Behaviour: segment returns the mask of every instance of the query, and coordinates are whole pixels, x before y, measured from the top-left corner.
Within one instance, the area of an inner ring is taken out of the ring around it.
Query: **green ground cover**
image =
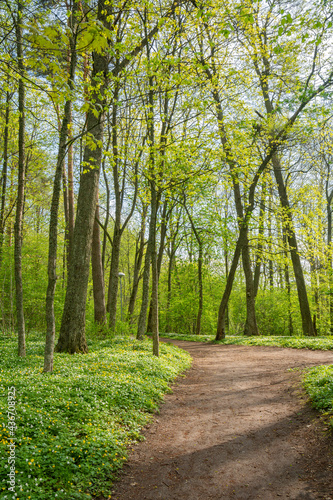
[[[276,336],[255,336],[251,337],[239,336],[227,336],[226,339],[216,342],[217,344],[234,345],[246,345],[263,346],[284,347],[301,349],[324,350],[333,350],[333,336],[321,337],[298,337]],[[215,335],[185,335],[173,333],[169,334],[161,334],[162,337],[170,338],[179,340],[199,342],[215,342]]]
[[[306,374],[303,381],[304,386],[311,400],[313,407],[325,413],[328,417],[328,421],[331,431],[333,431],[333,365],[324,365],[309,369]]]
[[[1,358],[0,376],[0,499],[26,499],[39,500],[62,499],[88,499],[103,493],[108,495],[116,473],[127,458],[127,451],[133,441],[140,439],[140,430],[151,418],[152,413],[156,411],[164,393],[169,390],[168,385],[179,374],[191,366],[191,358],[187,353],[170,345],[162,344],[160,348],[161,355],[158,359],[152,355],[151,341],[140,342],[126,338],[90,342],[88,355],[55,354],[54,374],[42,374],[44,341],[29,337],[26,358],[18,358],[16,341],[0,339]],[[16,463],[15,488],[16,496],[8,490],[9,454],[8,440],[11,436],[10,416],[7,411],[12,409],[8,395],[14,386],[16,392],[15,407],[15,457]]]

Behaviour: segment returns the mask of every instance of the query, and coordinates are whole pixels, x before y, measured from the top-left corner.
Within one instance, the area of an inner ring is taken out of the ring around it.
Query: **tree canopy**
[[[219,340],[228,333],[325,335],[333,332],[332,230],[332,165],[333,7],[331,0],[245,0],[204,1],[188,0],[116,0],[5,0],[0,7],[0,129],[1,172],[0,197],[0,323],[3,334],[18,330],[20,357],[25,355],[25,334],[32,330],[46,332],[44,372],[53,370],[53,352],[88,352],[87,336],[129,332],[141,340],[147,332],[153,334],[153,354],[159,354],[159,332],[214,333]]]

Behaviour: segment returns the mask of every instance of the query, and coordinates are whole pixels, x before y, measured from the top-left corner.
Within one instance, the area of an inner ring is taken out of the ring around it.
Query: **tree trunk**
[[[70,264],[70,257],[73,243],[74,223],[74,199],[73,176],[74,157],[73,150],[73,143],[70,143],[68,147],[68,153],[67,176],[66,171],[65,167],[62,172],[63,182],[63,199],[64,203],[65,225],[65,238],[66,256],[67,272]],[[68,118],[68,132],[67,137],[68,141],[72,141],[72,108]],[[70,63],[70,72],[71,70],[71,63],[72,57]],[[72,86],[70,81],[67,83]]]
[[[215,340],[221,340],[225,338],[225,324],[226,314],[228,303],[232,289],[233,284],[237,268],[243,245],[243,241],[246,235],[245,232],[245,228],[241,228],[240,231],[231,265],[226,284],[225,289],[221,301],[218,314],[217,329]]]
[[[108,296],[107,309],[109,313],[109,327],[111,331],[115,331],[117,304],[118,282],[120,250],[120,246],[122,233],[121,222],[122,202],[121,189],[119,180],[118,163],[118,158],[119,154],[118,147],[118,137],[117,118],[119,86],[117,85],[114,91],[114,99],[115,101],[112,108],[112,130],[111,134],[112,140],[113,170],[113,178],[115,201],[115,214],[113,238],[110,273],[108,292]]]
[[[273,268],[272,251],[272,223],[270,214],[272,213],[272,189],[270,189],[269,197],[268,214],[269,212],[268,223],[268,246],[269,258],[268,263],[269,273],[269,277],[270,291],[273,291],[274,287],[274,272]]]
[[[224,126],[224,120],[219,92],[215,87],[212,93],[215,102],[220,138],[226,157],[232,179],[235,204],[242,244],[242,258],[246,284],[246,293],[247,317],[244,332],[245,335],[259,335],[256,319],[255,306],[255,289],[253,279],[248,241],[248,226],[247,220],[254,208],[253,199],[244,213],[242,199],[238,175],[235,169],[235,164],[227,138],[226,132]],[[254,197],[254,193],[259,177],[268,161],[267,156],[256,173],[249,190],[249,197]],[[224,314],[220,316],[220,311],[217,329],[217,336],[222,335],[225,329],[225,321]],[[208,76],[212,79],[210,72],[206,69]],[[222,297],[223,306],[223,310],[227,303],[225,305]],[[233,284],[233,276],[230,283]],[[231,288],[228,296],[228,299],[231,292]],[[223,323],[219,322],[223,319]]]
[[[65,102],[64,113],[60,133],[56,169],[54,180],[50,214],[49,233],[48,272],[48,284],[46,298],[46,322],[47,326],[44,356],[44,372],[53,372],[53,360],[55,336],[54,300],[57,278],[56,270],[57,262],[58,217],[61,188],[61,181],[63,176],[66,153],[67,153],[67,145],[69,126],[71,115],[72,103],[71,98]],[[73,91],[77,58],[76,51],[76,39],[71,35],[70,44],[71,54],[70,69],[67,82],[70,90]],[[74,34],[76,19],[77,5],[75,2],[70,20],[71,28],[71,32]],[[68,248],[66,248],[66,253],[68,256]]]
[[[74,185],[73,174],[74,160],[73,143],[70,143],[68,149],[68,174],[67,178],[68,194],[68,254],[70,259],[71,254],[73,245],[74,225],[75,221],[74,200]],[[69,125],[69,132],[68,139],[72,140],[73,136],[72,131],[73,122],[72,124],[72,109],[70,110]],[[75,1],[73,7],[74,10]]]
[[[133,275],[133,284],[129,302],[128,311],[128,320],[132,323],[136,298],[140,279],[140,272],[143,258],[145,242],[144,240],[145,232],[146,221],[147,211],[147,206],[144,206],[142,215],[140,232],[139,236],[139,240],[137,243],[135,258],[134,268]]]
[[[97,204],[96,208],[96,212],[93,230],[92,249],[92,255],[91,259],[92,265],[93,290],[94,302],[94,321],[100,325],[106,324],[106,316],[105,295],[104,276],[102,264],[101,253],[100,228],[98,223],[99,217],[99,208]]]
[[[225,338],[225,334],[230,332],[230,326],[229,307],[227,303],[225,314],[224,328],[225,330],[224,336]],[[229,273],[229,269],[228,250],[227,245],[225,245],[225,249],[224,253],[225,257],[225,272],[226,280],[228,279]]]
[[[138,324],[137,335],[137,340],[143,340],[146,329],[147,313],[149,297],[149,282],[150,274],[151,252],[151,246],[148,241],[145,257],[144,267],[143,274],[142,291],[141,306]],[[150,239],[150,230],[149,232],[149,241]]]
[[[198,264],[198,280],[199,296],[198,309],[197,316],[194,329],[194,334],[200,335],[201,329],[201,322],[203,307],[203,290],[202,271],[203,249],[203,244],[199,232],[196,228],[192,217],[186,206],[186,204],[184,201],[184,207],[190,221],[191,226],[198,244],[199,249]]]
[[[158,275],[157,262],[156,239],[157,206],[158,205],[156,189],[155,182],[151,180],[151,215],[149,236],[149,240],[148,244],[151,248],[150,253],[151,253],[152,275],[152,325],[153,347],[153,353],[155,356],[159,356],[159,331],[158,308]]]
[[[115,222],[113,237],[113,241],[111,257],[111,261],[109,281],[107,309],[109,313],[109,327],[111,331],[115,330],[116,321],[117,301],[118,285],[119,275],[118,277],[119,271],[120,245],[121,241],[121,231]]]
[[[242,205],[240,188],[238,179],[233,176],[233,185],[236,209],[237,215],[241,225],[240,230],[242,230],[242,259],[246,288],[246,308],[247,314],[244,329],[244,335],[248,336],[257,335],[259,334],[256,320],[255,305],[255,290],[253,276],[252,272],[248,238],[248,228],[247,221],[244,220],[243,206]]]
[[[244,329],[244,335],[250,336],[255,335],[259,335],[256,319],[255,308],[255,294],[253,278],[250,256],[248,238],[248,229],[246,226],[246,234],[242,251],[242,256],[244,273],[245,277],[246,287],[246,296],[247,314],[246,321]]]
[[[158,253],[157,264],[157,268],[158,280],[159,280],[164,251],[167,226],[166,220],[167,212],[167,201],[165,201],[163,207],[161,224],[159,252]],[[147,332],[152,332],[152,300],[151,298],[149,309],[147,328]],[[172,212],[169,212],[169,216],[170,214]]]
[[[70,256],[69,258],[69,229],[68,231],[69,223],[69,217],[68,194],[68,183],[66,173],[64,166],[64,162],[63,161],[62,176],[62,180],[63,200],[64,214],[65,224],[64,247],[65,264],[63,274],[63,279],[65,282],[66,270],[68,272]],[[61,128],[60,126],[59,137],[61,133]]]
[[[154,179],[150,183],[151,196],[150,209],[149,236],[145,258],[143,276],[141,308],[138,324],[137,339],[142,340],[144,335],[146,332],[147,314],[149,299],[149,288],[150,266],[152,264],[154,287],[156,287],[157,271],[156,244],[156,227],[157,205],[157,199]],[[147,126],[149,130],[151,147],[150,152],[151,169],[153,172],[154,162],[154,154],[152,150],[154,142],[153,106],[153,85],[151,77],[149,80],[149,85],[151,89],[149,92],[150,108],[150,118]],[[156,291],[155,288],[152,292],[152,329],[158,325],[158,317],[156,322]],[[154,351],[155,342],[152,346]]]
[[[289,272],[288,259],[288,254],[287,245],[288,245],[286,232],[284,227],[282,227],[283,236],[284,252],[285,258],[284,273],[287,292],[288,300],[288,325],[289,335],[293,335],[293,324],[292,320],[291,303],[291,288]]]
[[[142,338],[146,328],[146,323],[149,292],[149,272],[147,273],[146,265],[151,261],[152,269],[152,325],[153,347],[153,354],[159,357],[159,334],[158,311],[158,274],[157,263],[156,240],[156,227],[157,221],[158,199],[156,185],[155,156],[155,141],[154,118],[154,78],[153,74],[149,74],[148,81],[149,86],[148,97],[147,128],[147,132],[150,148],[149,154],[150,198],[150,217],[148,247],[146,255],[144,275],[143,292],[140,316],[139,321],[137,337]],[[147,59],[150,64],[150,47],[147,46]]]
[[[87,130],[89,130],[90,138],[84,149],[83,165],[77,203],[77,210],[73,241],[73,246],[68,277],[65,301],[59,338],[56,348],[57,352],[84,353],[88,351],[85,335],[85,312],[93,232],[98,194],[99,175],[101,163],[103,134],[103,127],[106,102],[106,90],[108,83],[108,55],[104,52],[100,53],[95,52],[93,58],[93,66],[91,82],[92,94],[91,102],[94,103],[87,112]],[[104,5],[103,0],[98,1],[98,20],[108,27],[108,9]]]
[[[315,334],[308,299],[304,277],[297,245],[296,235],[293,228],[292,217],[286,187],[283,178],[281,166],[276,149],[272,155],[272,161],[275,179],[277,184],[281,207],[284,211],[284,223],[291,256],[297,289],[302,320],[303,335],[314,336]],[[268,117],[272,116],[274,109],[269,93],[268,77],[270,70],[269,61],[264,58],[263,61],[265,68],[265,74],[261,73],[255,61],[255,68],[258,75],[267,115]],[[303,101],[297,111],[293,116],[296,117],[306,105],[306,101]],[[311,96],[307,102],[313,98]]]
[[[66,143],[68,135],[68,126],[69,110],[71,106],[71,101],[66,101],[64,115],[61,129],[60,136],[56,170],[54,179],[53,190],[50,214],[49,233],[48,273],[48,284],[46,298],[46,319],[47,327],[45,348],[44,357],[44,372],[53,372],[53,359],[55,332],[54,299],[57,279],[56,269],[57,261],[57,244],[58,222],[58,215],[60,198],[62,174],[64,166],[64,162],[66,153]]]
[[[197,316],[196,323],[196,335],[200,335],[201,331],[201,321],[203,309],[203,286],[202,267],[203,255],[202,242],[200,239],[199,246],[198,267],[198,274],[199,296],[199,300]]]
[[[329,267],[328,271],[329,275],[329,300],[330,322],[330,333],[333,334],[333,270],[332,247],[332,210],[331,206],[333,195],[333,191],[328,195],[328,180],[326,186],[326,199],[327,221],[328,221],[327,228],[328,263]]]
[[[259,230],[258,239],[257,252],[255,268],[254,275],[254,290],[255,296],[257,296],[259,285],[261,269],[262,253],[263,246],[262,242],[262,238],[264,233],[264,224],[265,208],[266,188],[266,184],[267,183],[263,182],[262,189],[260,204],[259,223]]]
[[[115,101],[112,112],[112,135],[113,169],[113,179],[115,199],[115,212],[114,229],[112,245],[112,251],[110,272],[108,296],[109,327],[111,331],[115,331],[116,321],[117,303],[118,283],[120,251],[121,239],[125,229],[134,211],[137,194],[137,180],[135,182],[135,192],[132,201],[132,207],[123,224],[121,222],[123,204],[123,200],[125,188],[126,170],[124,168],[122,182],[120,182],[119,169],[118,132],[117,116],[118,104],[118,86],[114,92],[114,97]],[[135,174],[137,179],[137,169],[142,153],[142,149],[136,161]]]
[[[170,306],[171,302],[172,286],[172,274],[174,258],[175,254],[174,245],[174,240],[172,240],[171,245],[169,257],[168,271],[167,292],[166,316],[166,332],[170,333],[171,332],[170,321]]]
[[[8,151],[9,129],[10,105],[11,94],[7,90],[6,95],[6,99],[5,122],[4,128],[3,159],[3,164],[1,180],[1,194],[0,217],[0,268],[2,261],[2,254],[4,238],[5,228],[5,211],[6,197],[7,183],[8,161]]]
[[[25,327],[23,301],[22,264],[22,244],[23,236],[22,232],[24,208],[25,174],[25,90],[23,78],[24,76],[22,26],[23,4],[18,2],[17,18],[16,25],[16,38],[19,80],[18,87],[19,132],[18,135],[18,179],[15,226],[14,227],[15,245],[14,250],[15,272],[16,298],[16,310],[18,334],[18,355],[23,358],[26,354],[25,335]]]
[[[103,235],[102,254],[102,262],[103,272],[105,268],[106,245],[107,243],[107,234],[109,219],[110,211],[109,213],[110,207],[110,190],[108,181],[105,170],[105,157],[104,157],[102,165],[103,175],[105,184],[106,192],[106,213],[105,218]],[[110,130],[109,132],[108,143],[106,147],[106,151],[108,151],[111,138]]]
[[[316,335],[320,334],[320,328],[317,327],[318,323],[320,320],[320,315],[319,292],[319,286],[317,272],[317,265],[316,258],[310,258],[310,263],[311,283],[311,287],[313,295],[313,298],[315,313],[313,316],[313,326],[315,334]]]
[[[277,183],[280,200],[281,205],[284,211],[284,221],[287,238],[290,250],[297,289],[302,320],[303,334],[309,336],[315,336],[315,332],[313,326],[304,277],[300,257],[298,252],[296,236],[293,227],[291,211],[288,198],[286,187],[283,179],[280,162],[277,154],[274,154],[272,160],[275,178]]]

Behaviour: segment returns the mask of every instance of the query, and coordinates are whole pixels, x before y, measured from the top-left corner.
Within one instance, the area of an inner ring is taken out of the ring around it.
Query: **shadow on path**
[[[188,350],[193,358],[193,366],[185,378],[180,378],[173,388],[173,393],[166,396],[159,415],[145,432],[146,441],[136,445],[112,493],[112,500],[185,500],[224,499],[269,500],[278,499],[311,500],[320,499],[333,500],[333,482],[332,457],[328,442],[318,429],[318,414],[307,404],[299,384],[300,373],[289,369],[333,362],[333,352],[238,346],[212,345],[174,341],[170,342]]]

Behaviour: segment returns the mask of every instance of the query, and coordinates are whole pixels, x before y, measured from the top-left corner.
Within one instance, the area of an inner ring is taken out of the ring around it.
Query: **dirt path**
[[[288,369],[328,363],[333,364],[333,352],[327,352],[263,347],[223,346],[174,341],[173,343],[189,351],[193,358],[193,366],[186,378],[180,379],[173,389],[173,393],[166,396],[159,415],[145,433],[146,441],[136,445],[112,494],[112,500],[174,500],[243,499],[250,500],[295,499],[303,500],[318,499],[333,500],[333,470],[332,439],[325,435],[323,423],[307,403],[299,385],[300,373]]]

